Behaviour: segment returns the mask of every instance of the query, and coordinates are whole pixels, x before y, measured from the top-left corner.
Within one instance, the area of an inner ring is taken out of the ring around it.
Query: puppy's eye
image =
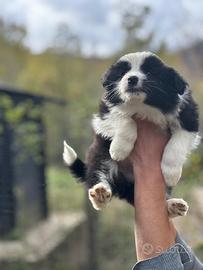
[[[124,61],[120,61],[115,64],[111,66],[111,68],[107,71],[105,75],[104,74],[103,85],[104,87],[108,85],[113,83],[114,82],[118,82],[131,68],[131,66],[129,62]]]

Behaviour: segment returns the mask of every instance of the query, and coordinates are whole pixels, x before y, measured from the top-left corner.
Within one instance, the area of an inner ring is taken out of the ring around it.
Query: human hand
[[[144,120],[136,119],[136,123],[138,128],[138,134],[136,143],[134,148],[130,155],[130,160],[132,163],[134,168],[136,172],[143,171],[152,171],[162,168],[160,167],[163,151],[169,139],[169,135],[164,132],[161,128],[150,122],[146,120]]]

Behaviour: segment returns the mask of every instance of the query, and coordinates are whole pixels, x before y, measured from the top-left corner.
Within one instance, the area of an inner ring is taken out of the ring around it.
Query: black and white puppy
[[[183,164],[191,150],[196,147],[199,141],[198,130],[198,113],[197,106],[192,97],[190,88],[186,81],[172,68],[163,63],[160,58],[150,52],[138,52],[125,55],[112,65],[103,77],[103,85],[105,92],[100,104],[99,111],[93,118],[93,128],[95,132],[95,137],[93,142],[89,149],[85,164],[80,160],[74,150],[64,142],[64,150],[63,157],[65,162],[69,167],[72,172],[80,181],[85,183],[88,189],[89,198],[95,209],[99,210],[106,206],[114,195],[133,204],[134,192],[134,182],[132,172],[132,168],[120,161],[125,160],[133,149],[137,136],[137,128],[132,116],[139,118],[146,119],[158,125],[163,129],[170,133],[171,137],[164,150],[161,166],[168,191],[178,183],[181,176]],[[168,210],[170,218],[180,215],[185,215],[188,209],[187,203],[181,199],[168,199]]]

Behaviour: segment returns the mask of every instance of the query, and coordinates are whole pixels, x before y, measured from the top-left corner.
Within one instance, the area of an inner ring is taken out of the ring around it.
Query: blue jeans
[[[179,235],[177,235],[176,240],[176,244],[168,250],[167,251],[162,253],[158,256],[147,260],[138,262],[134,267],[133,270],[203,270],[203,265],[194,254],[190,247],[183,241]]]

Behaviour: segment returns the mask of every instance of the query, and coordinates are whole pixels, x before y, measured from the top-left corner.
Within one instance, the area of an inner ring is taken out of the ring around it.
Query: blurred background
[[[67,140],[83,158],[86,150],[92,139],[91,119],[92,113],[96,112],[103,90],[100,82],[102,75],[112,62],[127,52],[150,50],[158,54],[165,62],[178,70],[190,84],[200,108],[200,123],[202,132],[203,124],[203,2],[199,0],[172,0],[167,2],[163,0],[129,0],[125,1],[113,0],[29,0],[18,0],[6,1],[0,0],[0,266],[2,270],[17,270],[44,269],[67,270],[131,269],[136,260],[135,254],[133,228],[133,209],[125,203],[114,199],[109,207],[100,213],[93,210],[86,198],[86,194],[82,186],[76,183],[62,162],[63,140]],[[182,179],[174,191],[174,196],[181,196],[190,203],[190,210],[187,217],[176,219],[176,225],[178,229],[192,246],[201,259],[203,258],[203,148],[202,144],[191,156],[185,167]]]

